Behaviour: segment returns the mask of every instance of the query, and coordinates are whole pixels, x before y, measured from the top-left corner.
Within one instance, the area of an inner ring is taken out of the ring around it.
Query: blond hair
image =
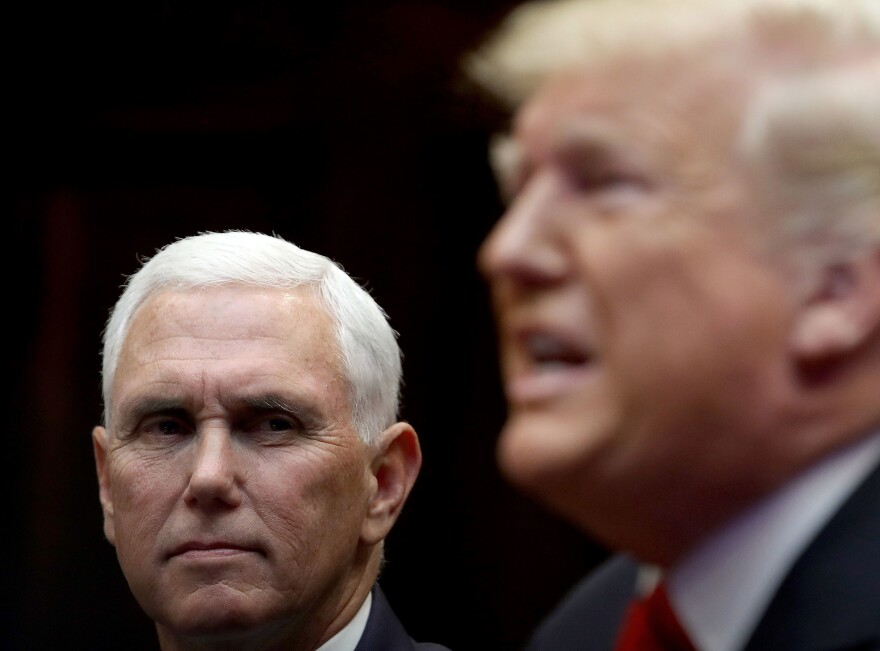
[[[880,0],[536,0],[516,8],[489,38],[463,61],[467,75],[509,110],[514,110],[551,76],[564,71],[602,67],[616,60],[681,54],[669,61],[699,61],[709,53],[726,62],[728,57],[750,74],[749,94],[733,156],[739,156],[760,191],[754,201],[768,203],[768,211],[781,218],[778,233],[785,243],[819,243],[833,256],[857,246],[880,244]]]

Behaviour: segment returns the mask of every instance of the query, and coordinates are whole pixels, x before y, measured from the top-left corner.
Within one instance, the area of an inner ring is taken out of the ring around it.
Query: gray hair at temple
[[[748,94],[732,153],[750,175],[756,191],[756,213],[777,215],[767,246],[806,254],[796,256],[806,262],[826,261],[880,243],[880,0],[538,0],[517,7],[481,47],[464,59],[467,75],[506,108],[515,111],[550,75],[569,70],[588,70],[617,62],[679,54],[675,61],[698,64],[707,59],[727,67],[737,66],[749,75]]]
[[[353,422],[362,441],[370,443],[398,418],[402,374],[401,353],[386,314],[369,293],[350,277],[337,263],[322,255],[305,250],[277,236],[238,230],[221,232],[207,232],[177,240],[160,249],[126,280],[122,294],[113,308],[103,334],[103,391],[105,424],[109,425],[111,391],[120,353],[134,313],[151,296],[166,289],[187,290],[228,284],[292,289],[303,285],[312,286],[334,322],[338,351],[346,381]]]

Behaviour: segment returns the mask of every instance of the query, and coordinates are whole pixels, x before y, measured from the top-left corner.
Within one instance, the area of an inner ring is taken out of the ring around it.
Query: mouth
[[[515,337],[516,363],[512,364],[506,385],[508,399],[515,403],[526,403],[550,399],[570,392],[580,387],[598,372],[599,366],[596,350],[585,340],[559,332],[544,330],[530,330]]]
[[[542,371],[550,371],[567,368],[575,368],[590,364],[593,359],[593,354],[586,346],[577,344],[556,335],[538,332],[526,335],[523,339],[525,349],[531,358],[531,362],[534,367]]]
[[[256,547],[234,543],[226,541],[188,541],[174,548],[167,558],[179,558],[193,560],[215,558],[220,558],[244,554],[261,553]]]

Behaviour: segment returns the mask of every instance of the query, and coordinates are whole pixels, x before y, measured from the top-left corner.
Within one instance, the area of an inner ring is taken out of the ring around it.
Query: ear
[[[109,438],[109,434],[104,427],[96,426],[92,433],[94,454],[99,485],[99,497],[104,517],[104,529],[105,535],[109,542],[115,545],[115,534],[112,490],[109,479],[109,472],[107,459]]]
[[[810,363],[843,358],[865,344],[880,327],[880,250],[872,249],[844,262],[826,266],[822,271],[819,281],[795,322],[792,339],[792,349],[801,362]]]
[[[367,515],[363,523],[361,533],[361,541],[369,545],[374,545],[384,540],[396,521],[420,471],[422,459],[418,438],[415,431],[408,423],[399,422],[385,430],[374,445],[375,454],[370,469],[375,481],[376,488],[368,506]]]

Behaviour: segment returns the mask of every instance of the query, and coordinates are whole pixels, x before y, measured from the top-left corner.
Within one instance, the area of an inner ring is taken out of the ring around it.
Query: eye
[[[194,428],[191,422],[182,410],[172,410],[172,412],[161,412],[149,414],[142,418],[138,423],[124,438],[131,438],[139,441],[146,446],[166,446],[186,439],[194,434]]]
[[[644,179],[638,175],[610,168],[585,170],[581,170],[570,176],[570,181],[575,191],[584,198],[594,202],[596,207],[606,212],[613,212],[625,209],[636,202],[644,198],[649,188]]]
[[[641,185],[641,180],[633,174],[610,167],[597,166],[599,167],[587,167],[573,170],[570,174],[570,181],[580,189],[587,191],[605,191]]]
[[[287,442],[299,436],[305,429],[297,419],[288,415],[273,414],[269,416],[256,418],[243,428],[252,440],[267,443]]]
[[[143,435],[149,435],[157,437],[165,437],[182,436],[191,433],[191,427],[181,419],[167,416],[161,416],[144,421],[140,429]]]
[[[294,428],[293,424],[288,419],[276,417],[265,420],[265,425],[270,431],[277,432],[286,431]]]

